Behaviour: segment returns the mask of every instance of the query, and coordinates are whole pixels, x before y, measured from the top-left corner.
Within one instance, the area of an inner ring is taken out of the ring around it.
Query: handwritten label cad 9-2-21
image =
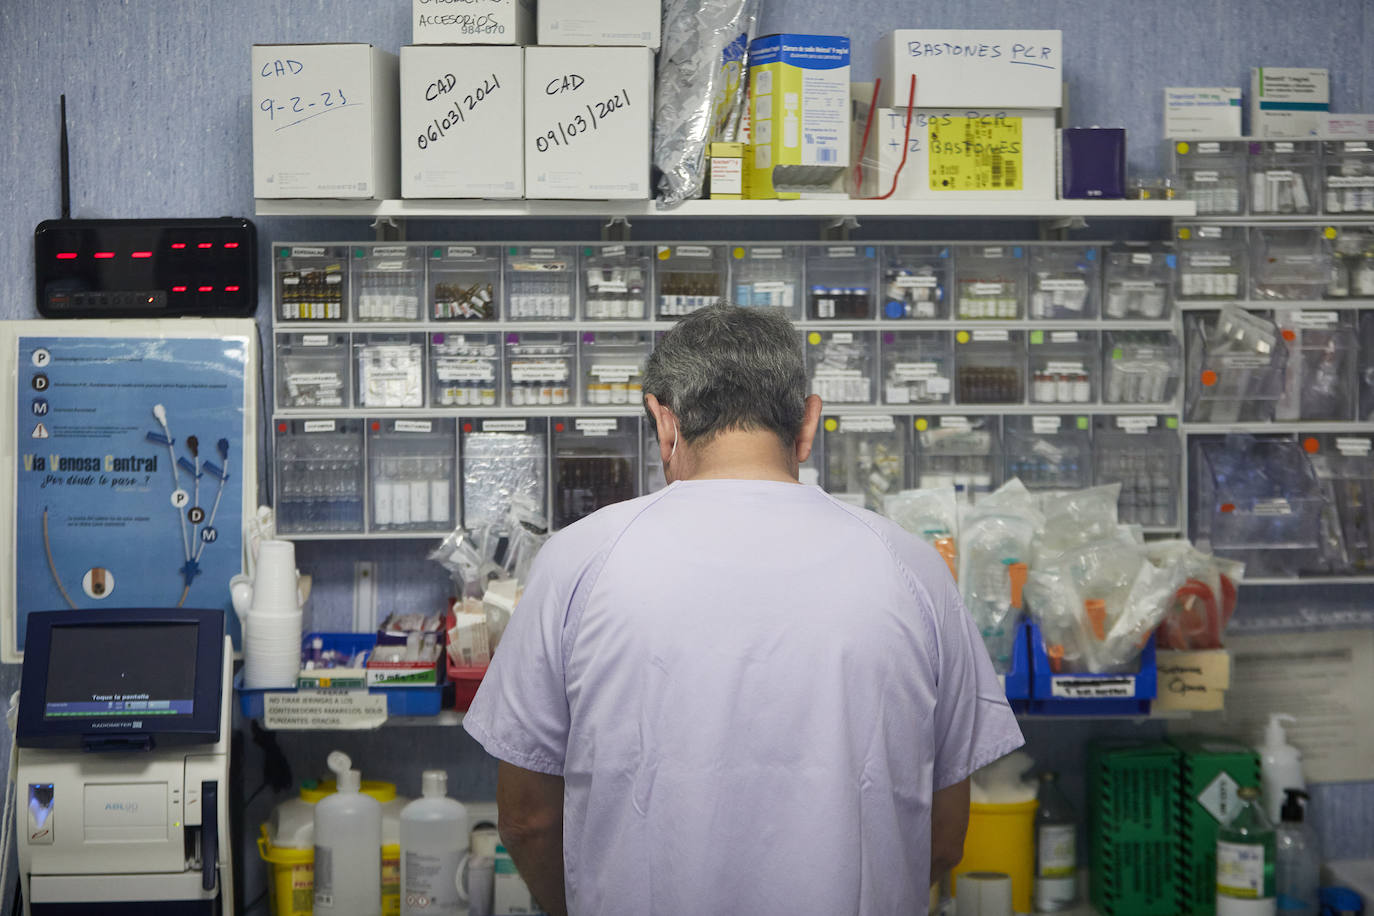
[[[622,88],[605,100],[598,100],[582,105],[582,111],[565,119],[561,118],[556,122],[556,127],[536,134],[535,145],[538,152],[542,153],[561,146],[567,146],[577,135],[599,130],[606,118],[623,109],[627,109],[632,105],[628,89]],[[577,73],[568,75],[551,81],[546,86],[546,94],[552,95],[579,90],[585,81]]]
[[[496,73],[481,78],[481,83],[467,90],[460,100],[455,96],[442,115],[432,118],[429,124],[422,129],[416,139],[419,149],[424,150],[446,136],[451,129],[466,121],[467,113],[475,111],[480,103],[490,98],[502,87]],[[426,101],[435,101],[447,94],[457,91],[457,76],[447,73],[427,85],[425,95]]]
[[[330,88],[298,95],[292,95],[279,98],[271,96],[262,98],[258,103],[258,109],[268,114],[269,120],[275,122],[281,114],[283,122],[274,129],[280,130],[324,113],[357,104],[349,101],[341,88]],[[277,59],[264,62],[259,75],[265,79],[277,77],[297,77],[304,73],[306,68],[301,61],[290,59]]]

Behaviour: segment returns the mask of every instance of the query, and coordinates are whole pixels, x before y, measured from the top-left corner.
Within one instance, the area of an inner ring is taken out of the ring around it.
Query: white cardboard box
[[[1341,114],[1325,114],[1319,118],[1318,137],[1325,139],[1367,139],[1374,138],[1374,113],[1364,114],[1353,113]]]
[[[412,0],[412,43],[417,44],[470,44],[525,45],[532,42],[535,32],[535,0]]]
[[[878,71],[882,84],[879,105],[886,108],[904,107],[908,103],[911,75],[917,76],[915,107],[1023,108],[1058,108],[1062,105],[1064,75],[1061,30],[945,30],[905,29],[883,35],[879,42]]]
[[[1265,68],[1251,69],[1250,116],[1250,135],[1259,138],[1316,137],[1324,115],[1329,114],[1329,75],[1326,69],[1300,68]]]
[[[252,102],[254,195],[258,198],[395,198],[398,193],[398,58],[367,44],[308,44],[304,45],[253,45]]]
[[[913,112],[906,164],[902,169],[893,199],[938,200],[1053,200],[1055,196],[1055,112],[1038,109],[918,109]],[[863,175],[860,196],[871,197],[887,194],[900,161],[905,131],[905,109],[880,108],[875,112],[863,161]],[[867,114],[866,103],[854,104],[851,147],[858,158]],[[1019,190],[1005,186],[1019,184]]]
[[[653,50],[636,47],[567,47],[535,46],[525,49],[525,194],[533,199],[647,199],[650,195],[650,165],[653,106]]]
[[[1242,91],[1240,87],[1165,87],[1164,91],[1164,137],[1169,138],[1200,137],[1211,138],[1242,137]]]
[[[523,48],[514,46],[485,46],[427,45],[402,47],[400,57],[401,135],[401,195],[406,198],[521,198],[524,192],[523,143]]]
[[[656,48],[660,46],[662,8],[660,0],[546,0],[538,7],[538,41],[539,45],[598,46],[638,46]]]

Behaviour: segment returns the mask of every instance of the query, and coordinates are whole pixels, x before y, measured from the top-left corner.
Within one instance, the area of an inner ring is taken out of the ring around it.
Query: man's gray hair
[[[743,308],[721,303],[698,310],[683,319],[662,337],[648,359],[642,387],[675,413],[682,437],[689,443],[706,442],[721,432],[766,430],[775,433],[787,448],[793,445],[800,431],[808,386],[800,338],[792,322],[777,308]]]

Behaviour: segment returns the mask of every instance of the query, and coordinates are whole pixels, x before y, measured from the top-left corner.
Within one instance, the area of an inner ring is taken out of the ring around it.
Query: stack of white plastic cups
[[[303,616],[298,594],[298,576],[295,564],[294,544],[289,541],[265,540],[260,543],[250,608],[243,618],[244,686],[251,689],[294,687],[299,674]]]

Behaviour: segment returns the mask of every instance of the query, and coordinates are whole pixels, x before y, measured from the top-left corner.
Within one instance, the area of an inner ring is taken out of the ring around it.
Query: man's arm
[[[497,790],[498,830],[503,843],[535,899],[549,916],[567,916],[563,852],[563,819],[564,781],[562,777],[527,770],[504,761],[499,761]]]
[[[933,793],[931,812],[931,879],[932,885],[962,861],[970,810],[970,783],[967,778]]]

